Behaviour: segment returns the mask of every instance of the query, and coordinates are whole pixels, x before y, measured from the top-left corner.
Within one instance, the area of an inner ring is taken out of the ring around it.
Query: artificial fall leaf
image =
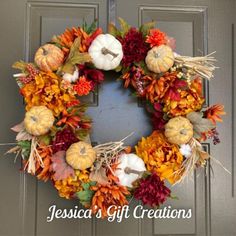
[[[31,140],[33,138],[32,135],[31,135],[26,131],[24,126],[24,122],[22,122],[12,127],[11,130],[13,130],[13,131],[18,133],[16,137],[16,141],[22,141]]]
[[[141,25],[139,29],[141,33],[145,36],[148,35],[150,30],[154,28],[156,23],[155,21],[150,21],[152,22],[148,22],[146,23]]]
[[[110,23],[108,26],[108,30],[109,34],[114,35],[112,36],[117,37],[121,36],[121,33],[120,32],[113,23]]]
[[[187,119],[189,119],[193,126],[194,132],[194,137],[198,139],[199,138],[201,138],[202,134],[203,133],[207,132],[215,128],[215,125],[208,119],[201,117],[203,116],[201,112],[192,112],[187,115]]]
[[[16,62],[11,66],[15,69],[18,69],[22,71],[24,71],[26,69],[27,63],[21,60]]]
[[[128,23],[123,19],[119,17],[118,19],[120,24],[121,30],[121,35],[123,36],[129,31],[130,27],[130,25],[128,25]]]
[[[66,152],[64,151],[60,151],[56,153],[51,157],[52,164],[51,165],[51,170],[54,172],[53,179],[57,181],[58,180],[63,180],[69,177],[70,176],[74,176],[75,173],[73,168],[69,165],[66,162],[65,156]]]
[[[90,206],[90,203],[94,194],[94,191],[90,189],[91,186],[95,186],[96,184],[96,182],[92,181],[88,183],[83,183],[82,186],[84,190],[76,193],[77,197],[79,198],[80,202],[83,206],[88,207]]]
[[[88,34],[90,34],[96,30],[97,24],[97,19],[96,19],[90,24],[92,25],[88,25],[86,21],[83,22],[82,29]]]
[[[8,154],[17,153],[20,151],[21,151],[21,150],[20,146],[14,146],[14,147],[8,150],[4,155]]]
[[[13,131],[18,133],[18,132],[22,131],[25,127],[24,126],[24,122],[22,122],[12,127],[11,130],[13,130]]]
[[[100,169],[96,169],[91,172],[89,178],[93,181],[95,181],[99,183],[100,184],[104,185],[108,184],[108,178],[106,174],[106,169],[102,167],[98,168]]]
[[[87,53],[80,53],[79,49],[81,44],[81,38],[79,37],[77,38],[76,38],[70,49],[70,51],[66,61],[62,68],[62,70],[63,72],[73,74],[74,70],[74,66],[77,64],[83,64],[86,62],[90,62],[91,60],[91,58],[89,54]]]

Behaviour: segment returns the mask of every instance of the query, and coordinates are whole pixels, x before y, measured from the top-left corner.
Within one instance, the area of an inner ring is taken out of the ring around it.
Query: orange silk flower
[[[180,177],[177,173],[180,169],[183,161],[183,157],[179,150],[178,145],[171,144],[167,141],[163,133],[155,131],[150,135],[146,138],[143,137],[142,139],[135,148],[137,155],[143,159],[146,165],[148,170],[152,172],[156,172],[161,179],[161,180],[166,179],[172,184],[176,182]]]
[[[216,124],[217,120],[219,122],[222,122],[222,118],[219,116],[224,115],[226,114],[224,110],[224,106],[220,104],[216,104],[208,108],[205,112],[205,114],[206,118],[211,120],[213,124]]]
[[[58,190],[60,197],[65,197],[63,198],[69,199],[73,198],[76,192],[83,190],[82,185],[82,183],[86,183],[90,181],[89,179],[89,175],[87,170],[79,171],[80,170],[75,170],[75,176],[73,177],[68,177],[67,179],[56,181],[54,183],[55,188]]]
[[[55,116],[58,116],[66,107],[67,103],[72,101],[76,99],[73,95],[69,94],[63,89],[62,89],[60,85],[62,79],[55,74],[53,73],[46,73],[42,72],[34,77],[36,79],[22,87],[21,92],[21,93],[24,97],[26,104],[26,110],[28,111],[31,107],[36,106],[42,105],[46,106],[51,110],[52,110]]]

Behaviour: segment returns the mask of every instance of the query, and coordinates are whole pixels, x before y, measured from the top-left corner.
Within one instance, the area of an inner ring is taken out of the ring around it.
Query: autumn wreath
[[[116,28],[114,24],[109,24],[109,34],[103,34],[102,29],[96,27],[96,22],[89,26],[85,22],[82,27],[67,29],[63,34],[53,37],[50,42],[40,47],[35,53],[34,62],[30,63],[21,61],[14,63],[13,67],[22,71],[14,76],[20,88],[20,93],[24,98],[26,109],[24,121],[11,129],[18,133],[16,137],[17,145],[8,152],[21,155],[24,170],[41,180],[46,181],[50,180],[61,196],[68,199],[77,198],[82,205],[91,209],[95,213],[100,210],[103,217],[106,217],[108,207],[112,205],[122,206],[127,204],[131,196],[153,207],[159,207],[171,194],[170,189],[166,186],[164,181],[174,184],[181,182],[198,167],[203,167],[210,156],[202,147],[201,142],[207,139],[212,139],[214,144],[220,143],[215,123],[221,120],[220,115],[225,114],[223,106],[218,104],[204,109],[204,98],[202,88],[202,79],[210,80],[215,67],[213,64],[215,60],[212,55],[197,57],[182,56],[174,52],[175,46],[175,39],[170,37],[160,30],[155,28],[155,23],[151,22],[143,25],[139,28],[130,27],[123,19],[119,19],[120,29]],[[130,88],[135,95],[143,100],[153,125],[153,133],[141,139],[134,148],[125,146],[125,139],[115,142],[109,142],[92,147],[89,137],[92,121],[85,113],[87,105],[80,101],[80,97],[87,95],[103,82],[104,78],[103,71],[114,70],[120,73],[120,78],[124,83],[124,88]]]

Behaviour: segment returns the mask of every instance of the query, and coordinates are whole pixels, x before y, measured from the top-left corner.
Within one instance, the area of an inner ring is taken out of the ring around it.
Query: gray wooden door
[[[11,63],[19,59],[32,60],[32,56],[39,45],[48,41],[53,34],[61,33],[66,27],[80,25],[84,18],[89,24],[97,17],[99,25],[106,31],[108,21],[115,21],[117,16],[121,16],[131,24],[137,26],[144,22],[156,20],[160,28],[176,38],[178,53],[190,55],[198,55],[216,50],[219,69],[216,73],[216,78],[210,85],[205,84],[206,105],[219,102],[225,104],[227,115],[219,129],[221,136],[221,144],[216,146],[206,143],[205,146],[216,159],[220,160],[225,167],[233,173],[229,176],[221,167],[214,162],[210,163],[215,171],[213,175],[208,164],[205,169],[196,173],[193,180],[183,185],[174,187],[173,192],[178,196],[180,200],[171,200],[165,204],[174,208],[192,209],[193,214],[191,219],[138,219],[130,218],[119,223],[109,223],[105,221],[94,219],[67,220],[62,219],[47,223],[48,209],[50,205],[55,204],[60,208],[73,208],[78,202],[61,199],[49,183],[38,182],[32,177],[19,172],[20,164],[13,165],[13,157],[1,157],[0,162],[0,236],[93,236],[129,235],[148,236],[157,235],[236,236],[236,228],[235,169],[234,153],[235,139],[234,112],[235,108],[234,97],[234,80],[235,62],[234,57],[235,49],[234,44],[235,34],[234,29],[236,4],[234,0],[134,0],[130,1],[124,0],[43,0],[39,1],[13,0],[0,0],[0,75],[0,101],[1,107],[0,142],[13,142],[14,134],[9,132],[9,128],[23,118],[24,107],[15,82],[12,77]],[[106,81],[96,93],[86,99],[90,104],[89,113],[96,119],[92,140],[99,143],[110,140],[118,140],[135,130],[135,135],[129,139],[129,144],[135,144],[139,137],[150,133],[150,127],[142,108],[133,97],[129,96],[129,92],[121,88],[121,84],[116,82],[117,74],[113,73],[106,73]],[[7,147],[1,147],[1,156],[5,151]],[[133,207],[138,202],[132,202]]]

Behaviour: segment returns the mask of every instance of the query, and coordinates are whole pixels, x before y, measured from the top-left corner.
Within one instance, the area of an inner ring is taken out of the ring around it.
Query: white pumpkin
[[[79,76],[79,72],[77,66],[75,70],[73,73],[73,74],[68,73],[64,73],[62,77],[63,79],[71,83],[76,81],[77,80]]]
[[[121,44],[115,37],[109,34],[99,34],[93,41],[91,45],[88,50],[89,53],[96,68],[104,70],[110,70],[114,69],[119,66],[120,63],[123,57],[122,45]]]
[[[142,159],[136,155],[134,154],[122,154],[119,159],[119,164],[116,171],[115,172],[115,177],[116,175],[119,179],[119,183],[124,186],[128,187],[132,187],[132,183],[136,180],[141,177],[141,175],[146,169],[145,165]]]

